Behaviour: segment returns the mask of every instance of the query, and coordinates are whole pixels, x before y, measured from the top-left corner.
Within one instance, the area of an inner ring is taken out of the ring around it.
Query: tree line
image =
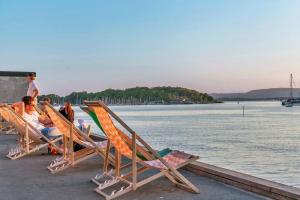
[[[67,100],[74,104],[82,104],[84,100],[93,101],[101,100],[105,103],[111,105],[134,105],[169,104],[196,104],[219,103],[214,98],[205,93],[201,93],[195,90],[188,89],[179,87],[155,87],[151,88],[145,87],[136,87],[134,88],[129,88],[124,90],[116,89],[108,89],[97,93],[82,91],[84,92],[74,92],[64,97],[54,94],[43,95],[39,96],[39,101],[41,101],[47,97],[51,99],[52,103],[57,104],[61,104]]]

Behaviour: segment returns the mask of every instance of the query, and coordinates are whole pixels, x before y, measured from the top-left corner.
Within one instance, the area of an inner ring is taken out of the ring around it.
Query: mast
[[[77,92],[76,104],[77,106],[79,103],[78,98],[78,94]]]
[[[293,99],[293,89],[294,81],[292,73],[290,75],[290,98]]]

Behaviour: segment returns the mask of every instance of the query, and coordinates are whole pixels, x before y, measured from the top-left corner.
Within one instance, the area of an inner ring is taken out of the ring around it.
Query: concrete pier
[[[61,173],[55,174],[50,174],[46,167],[55,156],[42,155],[42,151],[15,161],[10,160],[5,157],[9,148],[16,144],[16,136],[12,135],[6,135],[0,134],[0,199],[7,200],[56,200],[61,199],[80,200],[84,199],[95,200],[104,199],[92,190],[96,187],[90,180],[95,174],[101,172],[102,162],[101,157],[93,158],[82,163]],[[183,199],[190,200],[241,200],[262,200],[267,198],[218,181],[214,179],[185,170],[181,170],[185,176],[193,182],[200,190],[201,194],[193,194],[177,188],[172,185],[166,178],[162,178],[146,185],[130,193],[119,198],[126,200],[154,200],[158,199],[173,200],[179,200]]]

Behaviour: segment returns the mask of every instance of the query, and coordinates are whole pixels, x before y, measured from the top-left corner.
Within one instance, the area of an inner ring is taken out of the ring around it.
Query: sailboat
[[[282,105],[287,107],[300,106],[300,98],[294,98],[293,91],[293,87],[295,84],[293,76],[293,74],[290,74],[290,95],[288,99],[287,100],[283,100],[282,103]]]

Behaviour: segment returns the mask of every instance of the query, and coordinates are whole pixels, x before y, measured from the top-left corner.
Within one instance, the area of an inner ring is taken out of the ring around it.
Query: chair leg
[[[177,173],[172,172],[174,171],[170,172],[166,173],[166,177],[169,178],[170,181],[174,180],[177,182],[174,182],[177,185],[189,190],[190,191],[197,193],[199,193],[200,192],[198,188],[195,186],[186,178],[180,173],[176,170],[178,169],[174,169],[174,170]]]
[[[107,142],[107,143],[105,155],[104,163],[103,168],[103,172],[107,172],[108,168],[108,163],[110,148],[110,141]]]
[[[115,158],[116,161],[115,166],[116,164],[115,169],[115,176],[118,177],[120,176],[120,172],[121,160],[121,155],[116,149]]]
[[[16,148],[11,149],[6,157],[10,158],[11,160],[15,160],[30,154],[39,150],[43,148],[47,147],[48,144],[39,144],[41,145],[36,145],[30,148],[28,145],[28,149],[21,146]]]

